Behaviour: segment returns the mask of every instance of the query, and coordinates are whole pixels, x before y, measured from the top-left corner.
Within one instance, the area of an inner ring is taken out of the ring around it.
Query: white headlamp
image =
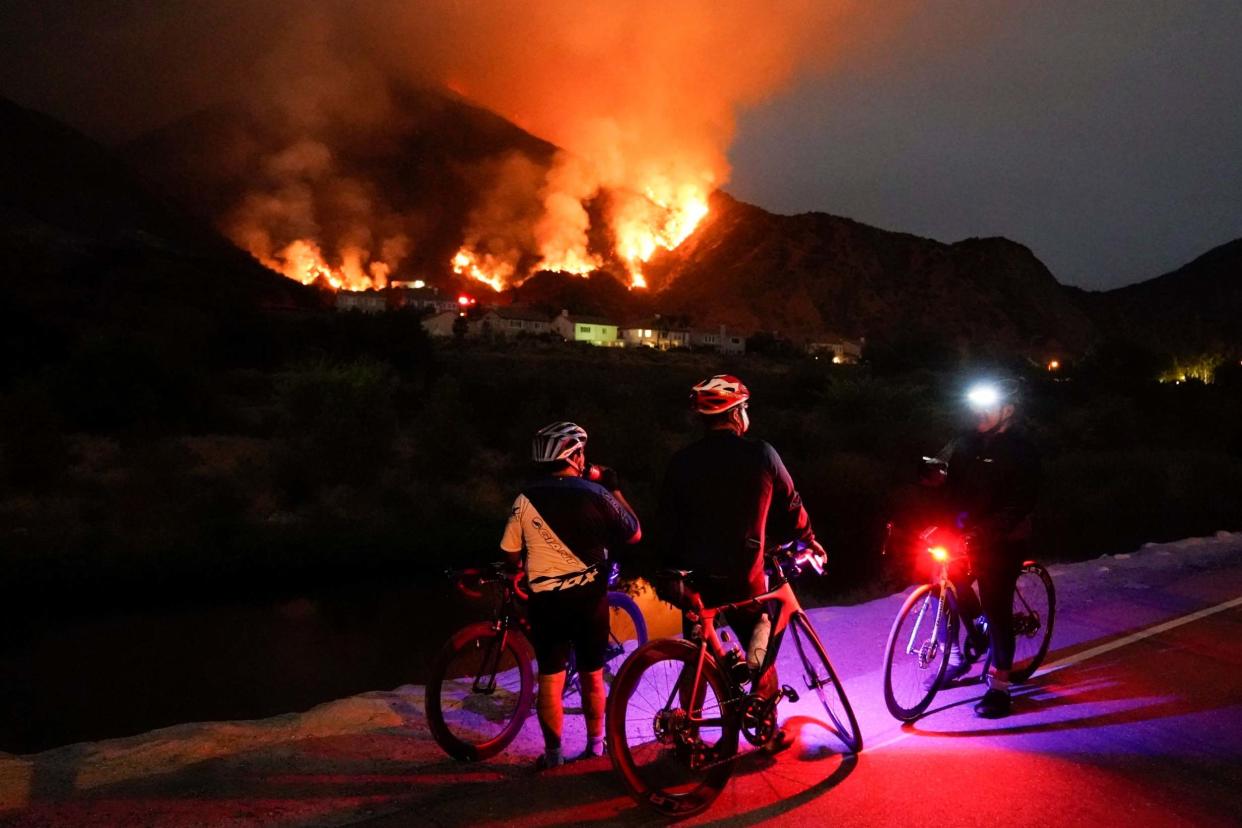
[[[967,401],[974,410],[986,410],[994,407],[1001,401],[1000,391],[993,385],[984,383],[973,386],[968,392],[966,396]]]

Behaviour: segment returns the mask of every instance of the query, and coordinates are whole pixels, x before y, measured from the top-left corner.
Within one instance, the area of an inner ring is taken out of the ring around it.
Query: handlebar
[[[803,540],[797,539],[771,548],[765,553],[765,557],[782,571],[786,578],[791,579],[801,574],[804,568],[808,567],[814,570],[817,575],[824,575],[827,563],[827,553],[819,544],[813,541],[809,543]]]

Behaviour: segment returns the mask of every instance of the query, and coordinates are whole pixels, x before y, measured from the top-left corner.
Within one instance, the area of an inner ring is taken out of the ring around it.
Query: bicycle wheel
[[[857,753],[862,750],[863,740],[857,720],[839,677],[833,667],[819,638],[805,613],[799,612],[793,615],[790,624],[793,639],[804,669],[803,677],[807,688],[815,691],[835,730],[835,734],[850,753]]]
[[[609,611],[609,636],[605,651],[604,678],[606,686],[611,685],[622,664],[631,653],[649,639],[645,619],[636,602],[627,594],[615,591],[608,591],[607,596]],[[563,695],[568,700],[579,695],[580,687],[576,665],[571,653]]]
[[[885,650],[884,661],[884,692],[886,705],[893,716],[902,721],[912,721],[927,709],[943,681],[949,654],[948,644],[956,639],[958,631],[958,618],[955,595],[951,587],[945,589],[943,602],[931,585],[922,585],[908,597],[895,618]]]
[[[535,681],[532,669],[533,653],[525,637],[514,629],[498,633],[488,622],[468,625],[450,638],[433,663],[425,698],[425,707],[428,724],[434,739],[450,756],[463,761],[474,761],[489,758],[504,749],[516,736],[530,712],[535,692]]]
[[[1043,662],[1049,648],[1055,613],[1055,591],[1051,577],[1042,565],[1028,561],[1021,570],[1015,588],[1013,603],[1013,625],[1015,636],[1015,650],[1011,681],[1022,683],[1028,680]]]
[[[733,758],[738,750],[739,723],[726,704],[733,691],[712,658],[706,659],[697,698],[691,699],[699,651],[692,643],[675,639],[662,639],[645,643],[626,660],[616,678],[607,705],[608,753],[629,794],[639,803],[666,816],[686,817],[704,810],[715,800],[733,772]]]

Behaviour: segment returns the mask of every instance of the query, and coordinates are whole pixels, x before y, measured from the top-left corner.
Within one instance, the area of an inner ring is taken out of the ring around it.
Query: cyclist
[[[546,750],[536,764],[540,769],[560,766],[564,761],[561,746],[565,673],[571,648],[576,658],[588,738],[583,757],[604,755],[605,691],[602,670],[610,627],[607,600],[609,551],[620,545],[637,543],[642,535],[638,518],[620,491],[616,472],[603,466],[589,466],[584,455],[588,432],[572,422],[557,422],[538,430],[532,441],[532,457],[537,467],[537,478],[523,489],[514,502],[500,545],[514,566],[523,560],[530,587],[529,620],[539,675],[536,708]],[[592,482],[585,475],[597,477],[601,482]]]
[[[951,441],[935,458],[927,458],[924,483],[945,484],[948,502],[958,525],[971,539],[971,566],[979,584],[979,598],[970,587],[970,579],[963,571],[955,579],[962,620],[970,635],[981,637],[974,622],[982,610],[987,620],[987,639],[992,651],[992,667],[987,678],[988,690],[974,708],[977,715],[987,718],[1002,718],[1010,713],[1009,674],[1013,662],[1014,644],[1012,596],[1022,563],[1028,556],[1033,513],[1040,481],[1040,463],[1037,452],[1019,426],[1015,417],[1020,401],[1020,383],[1008,378],[974,385],[965,398],[975,417],[974,428]],[[945,681],[958,678],[968,670],[973,659],[952,642]],[[975,644],[975,658],[983,648]]]
[[[811,545],[825,558],[793,481],[776,450],[766,442],[744,438],[750,426],[748,411],[749,390],[740,379],[731,375],[716,375],[692,386],[691,405],[700,418],[706,434],[672,456],[663,484],[658,521],[661,554],[664,565],[695,571],[697,587],[707,607],[743,600],[767,590],[763,553],[769,534],[780,541],[799,539]],[[762,609],[728,612],[725,619],[746,649],[758,626],[762,632]],[[760,677],[758,692],[767,699],[777,692],[778,681],[774,667]]]

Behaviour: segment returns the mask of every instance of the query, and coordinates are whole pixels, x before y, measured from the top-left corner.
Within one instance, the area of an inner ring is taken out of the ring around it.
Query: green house
[[[553,322],[553,327],[566,341],[583,342],[602,347],[622,347],[625,343],[619,338],[618,327],[615,322],[602,318],[569,314],[565,309]]]

